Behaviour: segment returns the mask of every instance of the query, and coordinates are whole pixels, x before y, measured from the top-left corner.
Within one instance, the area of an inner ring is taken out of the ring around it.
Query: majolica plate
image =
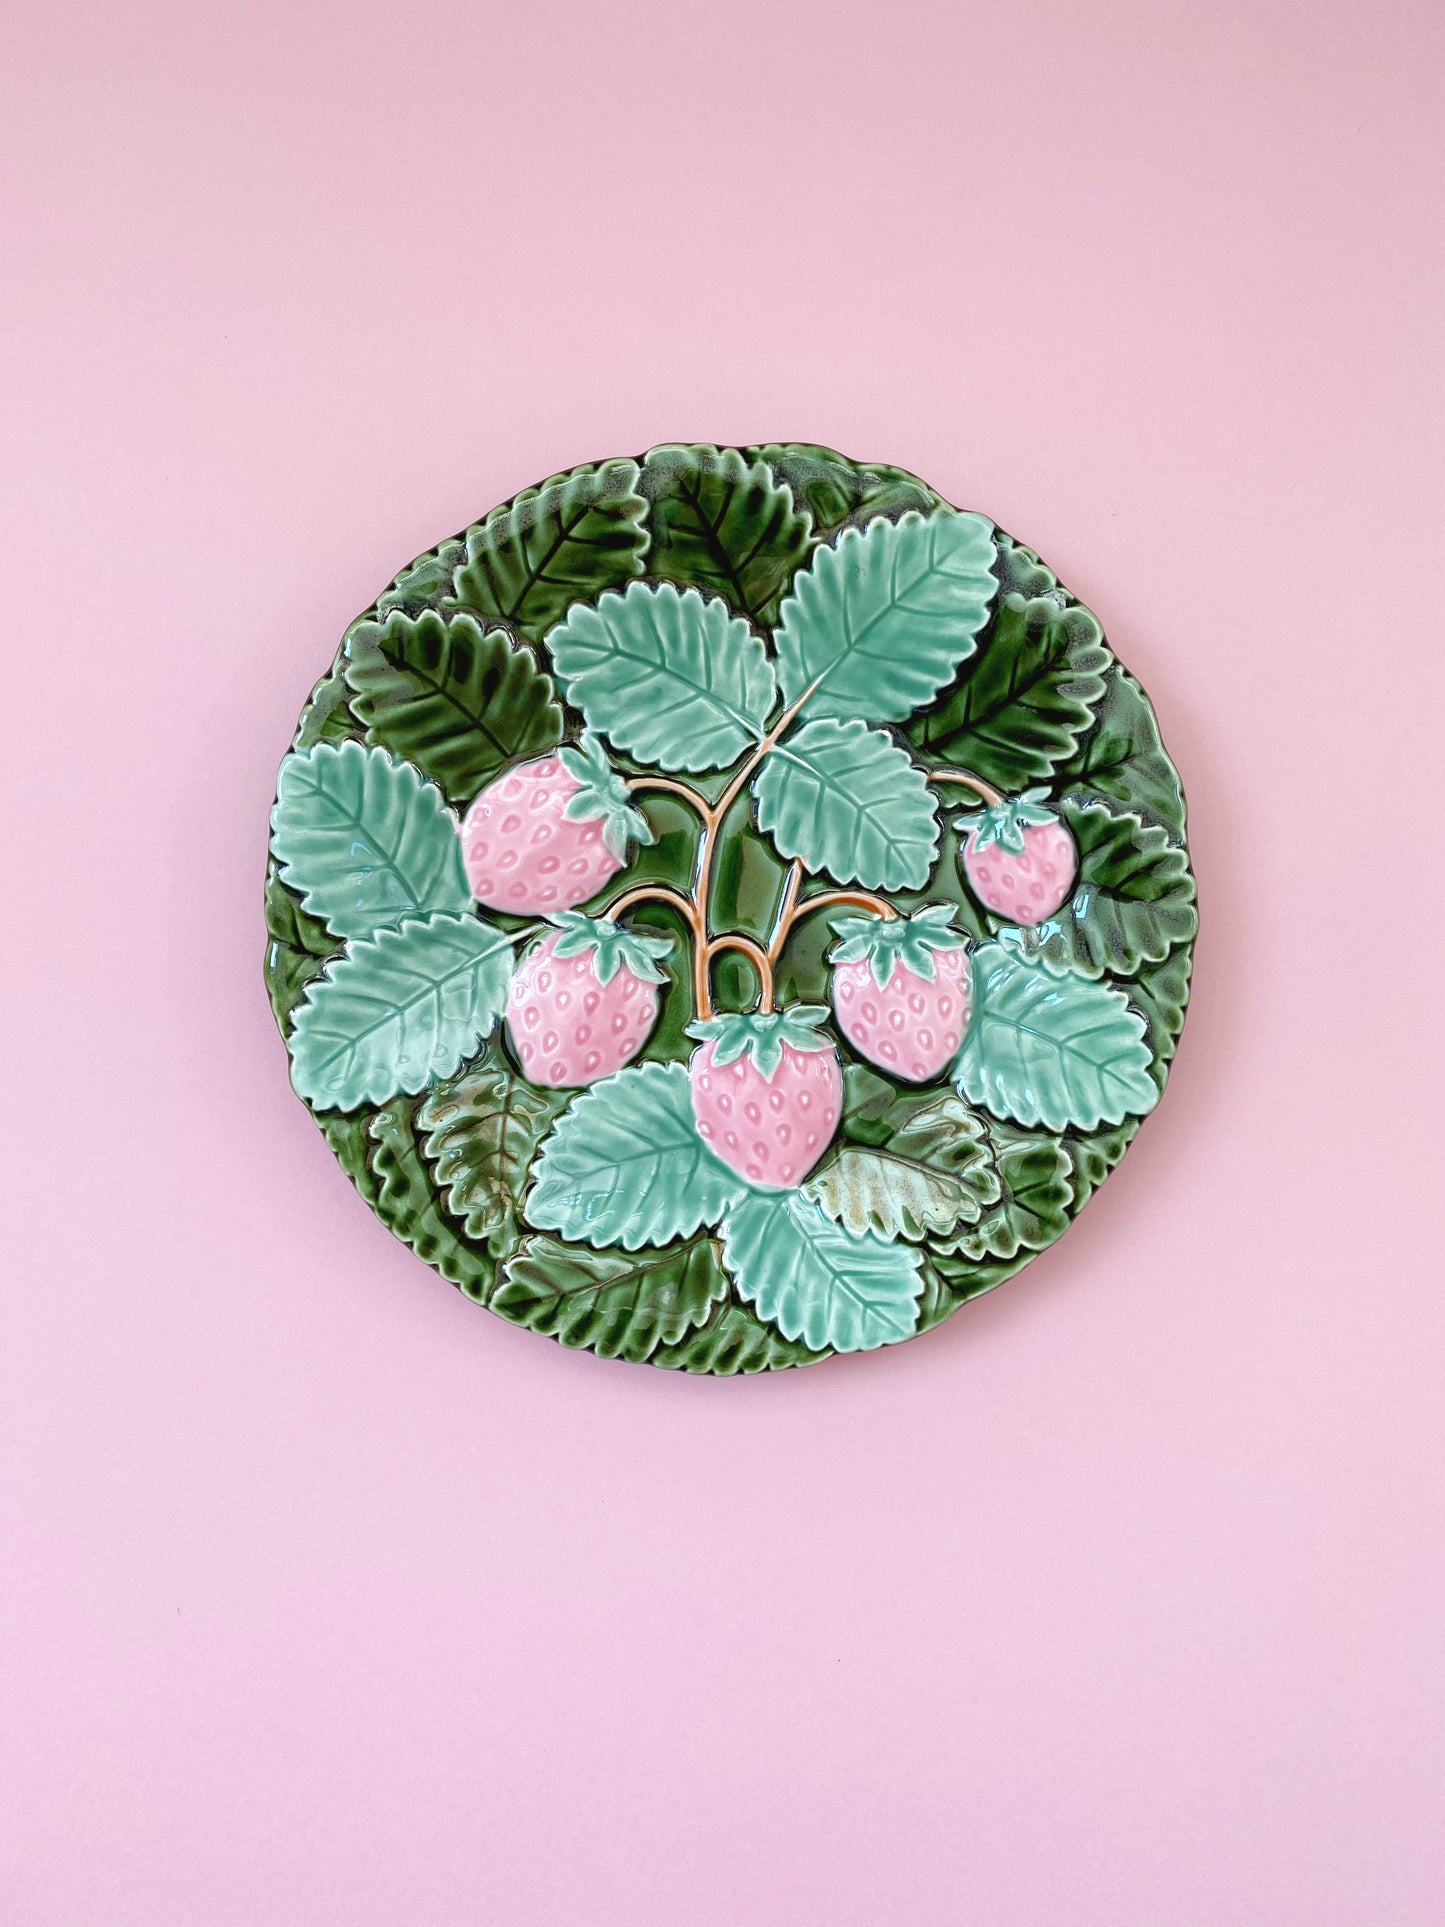
[[[981,514],[957,511],[914,475],[803,444],[666,447],[552,476],[409,565],[347,632],[281,763],[266,891],[266,981],[299,1092],[355,1186],[385,1224],[463,1292],[512,1322],[603,1355],[718,1375],[786,1367],[918,1336],[1015,1273],[1065,1232],[1159,1101],[1184,1018],[1196,917],[1181,788],[1146,695],[1109,649],[1099,622],[1034,554]]]

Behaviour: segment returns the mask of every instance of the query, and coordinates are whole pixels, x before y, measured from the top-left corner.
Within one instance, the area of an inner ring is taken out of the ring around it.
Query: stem
[[[740,933],[727,933],[711,940],[707,947],[705,970],[710,968],[711,958],[721,952],[730,949],[745,955],[753,965],[759,979],[759,1011],[765,1013],[773,1010],[774,982],[772,962],[768,954],[755,940]]]
[[[783,948],[790,928],[795,919],[794,911],[803,874],[803,865],[801,859],[794,859],[789,869],[775,917],[773,930],[768,949],[769,961],[775,963]]]
[[[966,771],[940,768],[924,771],[925,780],[931,783],[960,785],[973,791],[990,807],[997,805],[1003,801],[1002,794],[988,783]]]
[[[641,883],[625,891],[600,914],[609,921],[615,921],[623,912],[639,903],[652,901],[663,904],[677,911],[692,928],[696,929],[698,922],[696,907],[689,899],[665,884]]]
[[[705,798],[689,785],[675,779],[659,776],[644,775],[629,779],[625,786],[630,793],[647,790],[664,792],[678,797],[688,804],[701,818],[706,819],[709,808]]]

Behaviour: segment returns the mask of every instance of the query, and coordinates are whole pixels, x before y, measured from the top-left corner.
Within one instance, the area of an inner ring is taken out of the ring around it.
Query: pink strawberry
[[[469,808],[461,826],[463,858],[473,896],[484,906],[524,915],[569,908],[588,899],[624,866],[630,840],[650,844],[655,838],[642,813],[629,805],[626,784],[610,767],[598,740],[588,731],[578,749],[567,748],[515,767],[483,789]]]
[[[620,1069],[636,1055],[655,1023],[659,1001],[658,984],[667,981],[656,960],[671,951],[672,939],[638,935],[611,922],[568,912],[553,918],[559,929],[525,955],[512,980],[507,1003],[507,1029],[512,1049],[526,1077],[535,1085],[562,1087],[587,1085]]]
[[[843,917],[832,926],[842,940],[829,955],[834,965],[832,995],[840,1029],[849,1042],[874,1063],[909,1081],[924,1083],[938,1077],[958,1052],[971,1006],[971,976],[966,937],[950,928],[954,907],[934,904],[907,918]]]
[[[975,895],[987,908],[1019,925],[1034,926],[1051,916],[1071,894],[1079,861],[1073,837],[1053,812],[1040,805],[1046,791],[1041,788],[991,804],[980,813],[959,818],[954,827],[969,831],[963,850],[963,868]]]
[[[842,1109],[842,1077],[835,1048],[815,1027],[828,1015],[825,1007],[798,1005],[782,1012],[725,1015],[689,1025],[689,1035],[702,1041],[689,1066],[692,1105],[699,1134],[724,1163],[757,1188],[775,1190],[796,1189],[822,1156],[837,1129]]]

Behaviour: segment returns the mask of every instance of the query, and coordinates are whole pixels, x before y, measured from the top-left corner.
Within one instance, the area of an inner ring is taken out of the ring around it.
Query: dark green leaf
[[[1067,1229],[1072,1194],[1070,1166],[1058,1138],[1051,1135],[1026,1133],[990,1118],[988,1132],[1000,1188],[998,1200],[984,1211],[977,1224],[943,1240],[928,1240],[932,1263],[960,1255],[979,1265],[990,1259],[1013,1261],[1023,1249],[1032,1252],[1047,1247]]]
[[[796,506],[791,492],[762,460],[749,463],[737,449],[665,444],[648,452],[638,487],[650,503],[651,547],[646,568],[651,576],[715,591],[750,621],[770,626],[776,619],[777,605],[811,544],[811,517]]]
[[[392,586],[377,600],[378,613],[383,619],[394,611],[416,615],[429,608],[441,608],[452,601],[455,571],[465,556],[465,542],[459,536],[418,558],[397,576]]]
[[[941,497],[910,472],[888,464],[858,464],[824,446],[803,444],[770,444],[743,451],[749,457],[764,460],[778,480],[789,488],[795,502],[809,507],[818,533],[827,539],[845,524],[861,526],[881,515],[895,520],[909,510],[927,514],[944,505]]]
[[[304,750],[322,742],[336,744],[349,739],[358,739],[365,733],[348,708],[349,692],[342,674],[334,670],[317,684],[303,710],[293,742],[293,749]]]
[[[650,1359],[651,1365],[690,1373],[723,1376],[750,1374],[813,1364],[830,1353],[811,1350],[800,1342],[787,1340],[775,1327],[760,1319],[750,1306],[723,1298],[712,1306],[705,1322],[675,1345],[659,1348]]]
[[[638,463],[622,459],[577,469],[525,490],[465,533],[465,559],[455,575],[456,602],[488,619],[500,620],[538,642],[576,600],[593,601],[607,589],[620,587],[642,572],[646,543],[646,503],[637,492]]]
[[[416,1117],[425,1155],[434,1167],[438,1186],[445,1192],[449,1212],[463,1223],[468,1236],[479,1241],[509,1236],[531,1163],[543,1137],[569,1101],[569,1092],[535,1088],[513,1070],[495,1045],[481,1062],[436,1085],[422,1101]]]
[[[1131,976],[1146,965],[1162,962],[1175,946],[1191,940],[1196,930],[1195,887],[1185,850],[1170,843],[1164,830],[1102,803],[1082,805],[1066,799],[1059,812],[1079,847],[1079,873],[1073,897],[1038,932],[1044,955],[1061,958],[1090,975]]]
[[[660,1345],[677,1345],[727,1293],[727,1282],[712,1238],[699,1237],[662,1249],[637,1251],[575,1249],[550,1238],[529,1238],[504,1265],[490,1308],[510,1321],[555,1338],[569,1347],[590,1349],[605,1357],[645,1362]]]
[[[485,1252],[469,1244],[445,1217],[417,1143],[414,1102],[402,1099],[377,1111],[369,1123],[373,1147],[371,1163],[377,1189],[373,1207],[384,1224],[430,1265],[469,1296],[485,1304],[490,1295],[495,1277],[493,1262]]]
[[[958,683],[936,710],[909,723],[906,734],[926,759],[941,758],[1011,792],[1042,780],[1072,753],[1105,689],[1102,673],[1110,661],[1094,616],[1078,605],[1063,607],[1050,596],[1029,600],[1013,595],[1004,599],[976,657],[965,666]]]
[[[1147,822],[1158,824],[1176,841],[1184,838],[1185,806],[1178,773],[1162,745],[1153,709],[1138,683],[1116,664],[1105,680],[1105,692],[1098,707],[1095,729],[1056,773],[1059,786],[1068,786],[1082,804],[1099,797],[1138,813]]]
[[[1148,1043],[1153,1054],[1155,1075],[1162,1088],[1165,1071],[1173,1058],[1182,1029],[1189,995],[1192,963],[1192,946],[1185,942],[1172,951],[1162,962],[1147,966],[1133,979],[1119,985],[1145,1020]]]
[[[455,804],[466,804],[508,761],[539,755],[562,741],[563,715],[550,677],[539,668],[533,652],[496,628],[484,633],[474,618],[464,613],[445,617],[428,610],[414,618],[395,612],[384,623],[360,622],[351,629],[346,648],[346,679],[354,693],[355,713],[369,725],[369,740],[409,760],[441,787]]]
[[[1077,1214],[1119,1162],[1140,1128],[1140,1119],[1129,1119],[1122,1125],[1080,1137],[1066,1135],[1060,1142],[1069,1166],[1073,1194],[1071,1214]]]

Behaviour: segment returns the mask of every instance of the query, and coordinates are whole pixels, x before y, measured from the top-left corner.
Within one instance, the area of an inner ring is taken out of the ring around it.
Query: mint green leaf
[[[354,694],[354,711],[369,727],[369,739],[415,764],[458,804],[468,803],[507,762],[543,753],[563,740],[563,717],[551,680],[530,650],[496,628],[485,633],[472,615],[425,612],[415,618],[394,612],[385,623],[361,622],[352,627],[346,642],[346,680]]]
[[[1138,813],[1145,821],[1161,825],[1174,841],[1182,840],[1185,829],[1185,803],[1177,770],[1163,747],[1152,706],[1138,683],[1117,663],[1105,680],[1105,691],[1097,708],[1095,729],[1057,772],[1057,783],[1075,788],[1082,804],[1099,797]]]
[[[973,652],[995,594],[993,524],[978,515],[940,512],[926,520],[911,512],[895,523],[879,518],[862,531],[846,529],[834,545],[819,547],[783,605],[777,637],[778,673],[785,700],[791,705],[816,683],[801,713],[807,717],[858,717],[877,721],[900,720],[933,698]]]
[[[762,1320],[751,1307],[728,1297],[713,1304],[705,1321],[675,1344],[661,1346],[648,1361],[656,1367],[717,1376],[745,1375],[813,1364],[828,1353],[811,1350],[800,1342],[786,1340],[776,1327]]]
[[[304,906],[339,935],[358,936],[429,911],[464,911],[471,903],[456,824],[440,791],[408,764],[354,742],[322,743],[286,756],[278,775],[278,798],[272,812],[272,846],[284,881],[301,896]]]
[[[538,1089],[515,1073],[495,1043],[482,1061],[437,1084],[422,1101],[416,1118],[424,1149],[450,1210],[473,1240],[501,1240],[510,1234],[531,1163],[540,1142],[568,1101],[568,1092]]]
[[[696,589],[681,593],[672,585],[632,584],[624,594],[605,594],[595,606],[577,606],[547,640],[553,664],[570,702],[619,749],[644,762],[689,772],[728,766],[760,739],[776,694],[772,668],[760,638],[717,597],[705,600]]]
[[[306,1002],[299,1008],[290,1041],[293,1083],[299,1095],[317,1107],[347,1110],[417,1091],[434,1078],[450,1076],[491,1031],[503,1007],[512,970],[511,938],[474,916],[439,914],[353,941],[311,986]]]
[[[639,488],[651,503],[651,544],[647,565],[650,576],[710,589],[755,623],[772,624],[780,598],[811,544],[811,519],[763,461],[748,462],[737,449],[708,446],[663,445],[650,450],[644,460]]]
[[[1071,1125],[1087,1130],[1153,1109],[1159,1093],[1151,1074],[1143,1021],[1119,992],[1067,969],[1024,958],[1014,946],[996,942],[979,949],[974,955],[974,1009],[953,1074],[961,1095],[1002,1117],[1059,1131]]]
[[[890,737],[857,721],[843,722],[827,718],[810,722],[769,751],[753,787],[758,821],[784,857],[800,857],[811,871],[825,871],[839,882],[855,881],[882,889],[921,889],[926,885],[937,849],[938,829],[934,800],[920,772]]]
[[[645,522],[647,505],[637,492],[638,464],[629,458],[581,467],[525,490],[465,532],[465,559],[455,572],[456,603],[515,628],[533,640],[540,640],[576,600],[591,600],[641,574],[647,541]]]
[[[545,1237],[528,1239],[503,1267],[490,1308],[506,1319],[576,1348],[588,1348],[603,1357],[645,1362],[662,1344],[677,1344],[726,1294],[729,1286],[712,1238],[700,1237],[659,1250],[628,1251],[575,1249]]]
[[[887,1238],[919,1239],[927,1233],[949,1233],[962,1223],[975,1223],[984,1207],[997,1199],[1000,1191],[983,1120],[954,1096],[945,1096],[916,1111],[878,1148],[843,1142],[801,1187],[802,1193],[855,1236],[872,1230]]]
[[[857,1238],[796,1192],[770,1194],[755,1192],[730,1206],[723,1224],[724,1257],[740,1294],[789,1339],[802,1341],[811,1349],[845,1352],[871,1349],[913,1334],[921,1285],[918,1251],[868,1233]]]
[[[1058,812],[1079,846],[1079,873],[1072,898],[1038,932],[1046,954],[1069,962],[1088,975],[1130,976],[1146,965],[1161,963],[1174,947],[1192,939],[1197,929],[1195,886],[1184,849],[1170,843],[1163,827],[1144,824],[1138,816],[1100,803],[1081,805],[1067,798]]]
[[[747,1188],[709,1151],[695,1128],[687,1069],[679,1064],[650,1063],[620,1071],[580,1093],[556,1124],[541,1153],[523,1213],[530,1225],[599,1247],[617,1244],[628,1250],[665,1243],[716,1223],[728,1203]]]
[[[927,761],[939,757],[1010,792],[1047,777],[1058,764],[1072,755],[1105,691],[1103,673],[1111,662],[1095,617],[1080,605],[1063,607],[1049,595],[1031,600],[1011,594],[1003,598],[976,658],[968,665],[957,686],[938,709],[910,722],[906,734]]]

